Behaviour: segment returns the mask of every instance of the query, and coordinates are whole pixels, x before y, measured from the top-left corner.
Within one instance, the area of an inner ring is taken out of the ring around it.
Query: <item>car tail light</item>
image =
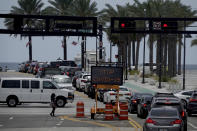
[[[117,95],[114,93],[110,93],[110,95]]]
[[[68,75],[66,76],[69,76],[69,72],[65,73]]]
[[[93,85],[93,87],[96,87],[96,85]]]
[[[176,119],[176,120],[171,122],[171,124],[181,124],[182,120],[178,119]]]
[[[86,82],[86,80],[81,80],[81,82]]]
[[[132,100],[133,103],[137,103],[137,101],[136,100]]]
[[[188,101],[193,102],[197,101],[197,99],[192,99],[192,98]]]
[[[149,117],[146,121],[146,123],[153,124],[157,123],[154,121],[150,118]]]
[[[185,116],[185,112],[183,111],[182,110],[181,116],[184,117]]]
[[[144,107],[148,106],[146,105],[148,104],[143,104]]]
[[[131,97],[131,93],[127,93],[127,94],[124,95],[130,95]]]

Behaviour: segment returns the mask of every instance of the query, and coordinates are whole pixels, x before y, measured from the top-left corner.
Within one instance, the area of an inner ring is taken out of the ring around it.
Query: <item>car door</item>
[[[41,100],[41,96],[40,81],[38,80],[31,80],[30,83],[30,91],[29,98],[29,102],[40,102]]]
[[[56,93],[57,88],[55,86],[51,81],[43,80],[42,85],[43,91],[42,89],[41,97],[41,101],[44,102],[50,102],[51,96],[52,93]]]
[[[22,90],[23,94],[21,98],[22,103],[23,102],[27,102],[30,101],[30,97],[29,97],[31,92],[30,91],[30,81],[28,80],[24,80],[20,81],[22,82],[21,86],[22,84]]]

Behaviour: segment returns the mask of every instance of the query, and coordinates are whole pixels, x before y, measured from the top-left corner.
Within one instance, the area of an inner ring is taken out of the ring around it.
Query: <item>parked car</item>
[[[93,100],[95,97],[95,85],[92,85],[92,84],[88,86],[88,92],[87,93],[88,97],[92,98]]]
[[[189,117],[190,116],[193,114],[197,114],[197,91],[193,91],[193,92],[189,100],[187,109]]]
[[[116,101],[117,94],[116,90],[112,90],[104,93],[104,97],[103,102],[106,103],[115,103]],[[128,101],[129,97],[130,99],[131,93],[128,89],[128,88],[124,86],[120,86],[119,89],[119,101]]]
[[[184,129],[184,122],[180,116],[178,110],[176,108],[170,107],[165,106],[165,107],[156,108],[152,108],[150,112],[149,113],[148,117],[147,117],[143,126],[143,131],[183,131]]]
[[[72,87],[72,83],[71,78],[65,75],[55,75],[53,76],[52,77],[52,81],[56,82],[58,86],[62,89],[66,89],[70,90],[73,94],[74,97],[74,93],[75,89],[76,88]]]
[[[184,106],[182,102],[179,98],[175,97],[160,97],[156,98],[154,102],[152,100],[151,109],[154,108],[160,107],[164,107],[168,106],[176,108],[179,112],[179,114],[184,122],[184,131],[187,131],[187,114],[185,110]]]
[[[81,71],[76,71],[72,79],[72,83],[73,87],[76,87],[76,81],[83,72]]]
[[[91,75],[87,73],[83,73],[83,75],[82,73],[76,81],[76,89],[80,91],[84,91],[85,87],[85,82],[87,82],[88,77],[91,77]]]
[[[152,98],[152,96],[148,95],[143,95],[139,102],[137,106],[137,116],[142,118],[146,118],[150,109]]]
[[[38,72],[40,73],[36,76],[41,78],[45,78],[52,79],[50,78],[54,75],[62,75],[62,73],[60,69],[58,68],[44,67],[46,68],[43,68],[41,72]]]
[[[91,86],[91,76],[86,76],[86,78],[84,78],[88,80],[85,82],[84,93],[87,94],[88,94],[88,87]]]
[[[181,91],[177,93],[174,94],[175,96],[181,99],[185,107],[187,107],[187,105],[189,101],[189,99],[194,91],[195,90],[188,90],[186,91]]]
[[[142,93],[134,92],[136,93],[132,93],[132,95],[128,101],[128,111],[131,113],[135,113],[133,112],[137,111],[137,106],[139,102],[143,95],[146,95],[147,97],[147,95],[152,97],[153,95],[149,93]]]
[[[51,99],[50,97],[52,93],[55,93],[56,95],[56,105],[59,107],[64,107],[66,103],[70,102],[71,103],[72,103],[74,98],[73,97],[72,93],[69,90],[65,89],[60,89],[58,85],[54,82],[49,79],[33,78],[10,77],[3,77],[1,78],[0,89],[0,102],[7,103],[8,106],[10,107],[14,107],[18,104],[23,103],[50,103]]]

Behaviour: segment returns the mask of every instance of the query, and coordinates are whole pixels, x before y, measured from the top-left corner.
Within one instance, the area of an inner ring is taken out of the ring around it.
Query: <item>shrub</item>
[[[138,76],[139,72],[138,70],[133,70],[129,71],[130,76],[131,75],[133,75],[137,74]]]

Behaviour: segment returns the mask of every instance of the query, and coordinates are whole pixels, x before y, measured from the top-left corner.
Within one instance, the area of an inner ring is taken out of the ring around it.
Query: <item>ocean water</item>
[[[21,63],[8,62],[10,63],[6,62],[8,63],[4,62],[0,62],[0,67],[4,68],[2,69],[4,70],[7,65],[7,68],[11,70],[15,70],[18,71],[18,68],[21,66],[19,64]]]
[[[6,65],[8,68],[8,69],[13,70],[19,71],[18,70],[18,68],[21,66],[19,64],[21,63],[11,62],[7,63],[9,62],[0,62],[0,67],[2,67],[4,71]],[[186,70],[197,70],[197,65],[195,64],[187,64],[186,66]]]

